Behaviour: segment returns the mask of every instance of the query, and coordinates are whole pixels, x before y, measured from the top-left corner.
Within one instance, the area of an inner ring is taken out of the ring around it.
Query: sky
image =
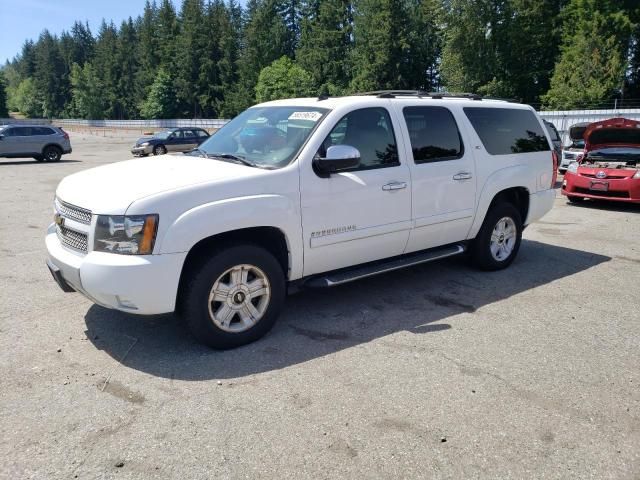
[[[52,33],[58,35],[64,30],[69,30],[75,20],[88,21],[92,32],[95,35],[103,18],[114,21],[117,26],[130,16],[134,18],[143,12],[145,0],[0,0],[0,65],[4,64],[7,59],[11,59],[19,53],[25,40],[30,39],[36,40],[43,29],[47,29]],[[174,5],[179,6],[182,0],[173,0]]]

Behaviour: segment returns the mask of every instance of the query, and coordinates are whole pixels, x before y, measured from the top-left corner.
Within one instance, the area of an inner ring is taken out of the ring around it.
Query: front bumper
[[[146,146],[133,146],[131,150],[131,153],[135,155],[148,155],[152,153],[153,148],[150,144]]]
[[[585,198],[633,203],[640,203],[640,179],[627,178],[621,179],[607,178],[600,181],[607,183],[608,187],[607,191],[592,190],[592,182],[599,181],[595,178],[583,176],[578,173],[567,172],[564,178],[561,193],[566,196],[580,197]]]
[[[95,303],[105,307],[132,313],[147,315],[174,312],[180,276],[186,253],[158,255],[124,255],[101,252],[90,252],[86,254],[80,254],[63,247],[56,234],[53,223],[47,231],[46,244],[49,256],[47,264],[58,285],[66,291],[78,291]],[[64,284],[70,288],[65,290]]]

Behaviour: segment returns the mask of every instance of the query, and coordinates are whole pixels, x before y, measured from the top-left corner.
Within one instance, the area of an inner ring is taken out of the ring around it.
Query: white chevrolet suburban
[[[384,91],[347,97],[280,100],[257,105],[240,114],[190,154],[124,161],[77,173],[62,180],[55,193],[54,222],[47,231],[48,267],[63,291],[78,291],[100,306],[145,315],[178,311],[198,340],[215,348],[231,348],[259,339],[274,325],[287,292],[303,287],[328,287],[417,264],[467,252],[474,263],[485,270],[506,268],[518,253],[523,227],[551,210],[558,162],[540,118],[529,106],[465,95],[459,96],[402,91]]]

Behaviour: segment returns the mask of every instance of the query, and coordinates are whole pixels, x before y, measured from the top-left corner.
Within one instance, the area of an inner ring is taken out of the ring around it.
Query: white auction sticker
[[[322,113],[315,111],[308,111],[304,112],[295,112],[290,115],[288,119],[291,120],[306,120],[316,122],[322,117]]]

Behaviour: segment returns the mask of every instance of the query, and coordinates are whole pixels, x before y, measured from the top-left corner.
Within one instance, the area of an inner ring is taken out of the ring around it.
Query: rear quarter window
[[[521,109],[470,107],[465,107],[464,111],[488,153],[492,155],[501,155],[545,151],[550,151],[550,146],[538,120],[532,111]]]

